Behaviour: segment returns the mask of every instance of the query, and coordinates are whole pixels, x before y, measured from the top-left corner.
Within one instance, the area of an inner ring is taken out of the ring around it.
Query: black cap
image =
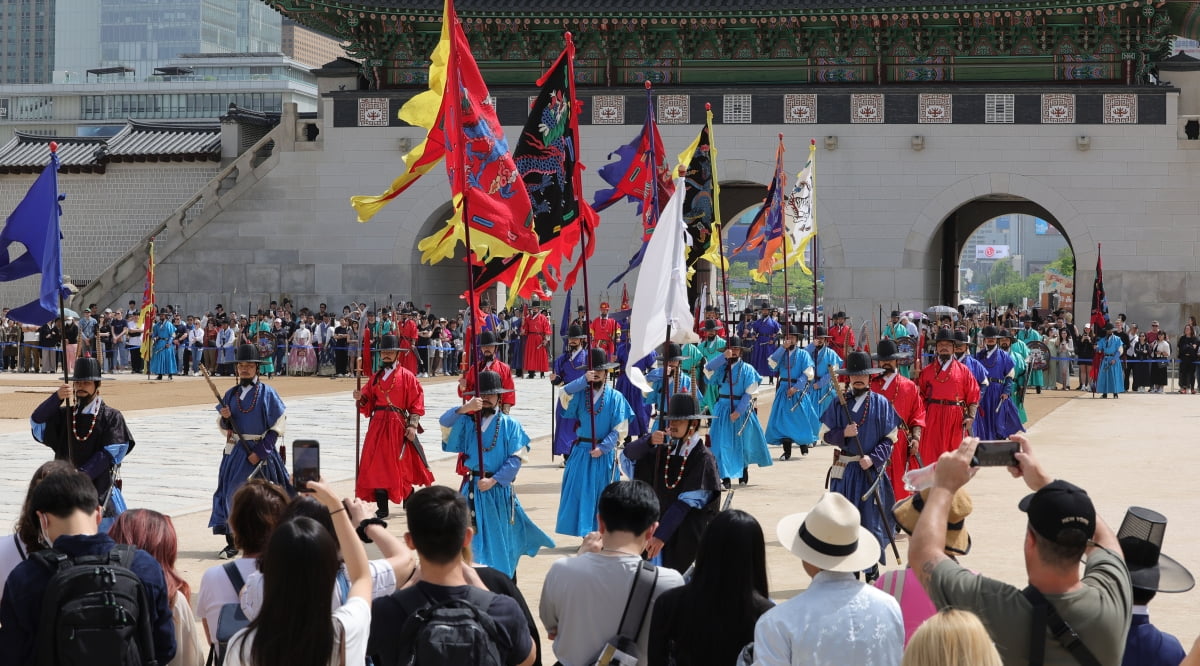
[[[618,363],[608,361],[607,352],[599,348],[592,348],[589,353],[590,355],[590,364],[592,370],[610,370],[619,367]]]
[[[1028,514],[1029,524],[1037,534],[1048,540],[1069,545],[1079,540],[1068,538],[1067,532],[1071,530],[1080,531],[1086,539],[1091,539],[1095,534],[1096,512],[1091,499],[1083,489],[1063,480],[1055,480],[1033,493],[1026,496],[1019,502],[1019,508]]]
[[[263,363],[261,355],[257,347],[251,344],[240,344],[237,349],[235,363]]]
[[[502,386],[502,379],[500,375],[493,371],[483,371],[478,373],[478,382],[479,390],[476,392],[464,392],[464,395],[489,395],[507,393],[513,391]]]
[[[872,367],[872,360],[871,355],[864,351],[854,351],[847,355],[845,367],[837,370],[836,373],[843,376],[856,375],[870,375],[883,373],[882,369]]]
[[[102,381],[101,371],[101,367],[98,359],[89,357],[80,357],[75,360],[73,375],[70,381]]]

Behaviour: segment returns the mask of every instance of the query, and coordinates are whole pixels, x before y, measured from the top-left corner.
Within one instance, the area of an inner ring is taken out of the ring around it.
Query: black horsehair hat
[[[710,418],[710,416],[702,414],[697,400],[695,396],[689,393],[676,393],[671,396],[669,402],[667,412],[664,418],[668,421],[681,420],[698,420]]]
[[[1181,593],[1192,589],[1195,582],[1191,573],[1177,561],[1161,553],[1167,519],[1161,514],[1142,507],[1129,507],[1117,534],[1131,577],[1133,589],[1171,593]]]
[[[464,391],[464,395],[491,395],[507,393],[513,391],[502,386],[502,379],[500,375],[493,371],[483,371],[478,373],[478,384],[479,388],[478,392],[472,391]]]
[[[378,348],[376,350],[381,352],[384,351],[399,351],[400,349],[399,340],[397,336],[390,334],[381,335]]]
[[[944,328],[939,329],[936,335],[935,344],[940,342],[947,341],[952,343],[956,342],[954,331],[952,329],[943,327]]]
[[[613,362],[609,362],[606,351],[602,349],[593,347],[589,352],[590,356],[590,364],[592,370],[610,370],[619,367],[619,363]]]
[[[671,342],[667,347],[665,354],[659,357],[659,362],[670,361],[682,361],[686,359],[682,352],[681,346],[677,343]]]
[[[889,338],[884,338],[877,344],[877,352],[873,359],[880,361],[897,360],[909,358],[913,355],[907,352],[900,353],[895,341]]]
[[[587,337],[580,326],[576,324],[570,324],[568,331],[568,339],[586,339]]]
[[[485,346],[498,346],[505,343],[498,342],[493,332],[489,331],[483,331],[479,336],[479,341],[478,343],[480,347]]]
[[[883,373],[882,369],[872,367],[872,362],[871,355],[864,351],[855,351],[847,355],[845,367],[837,370],[835,373],[841,376],[864,375],[871,375]]]
[[[1001,337],[999,328],[993,325],[988,325],[982,328],[982,337],[986,339],[991,338],[996,338]]]
[[[235,363],[262,363],[263,360],[257,347],[251,344],[242,344],[237,347]]]
[[[822,326],[816,326],[812,338],[827,338],[831,337],[828,333],[826,327]]]
[[[726,349],[738,348],[739,349],[751,349],[749,345],[743,343],[742,339],[738,336],[730,336],[727,340]]]
[[[89,357],[80,357],[75,360],[71,381],[102,381],[101,371],[101,367],[98,359]]]

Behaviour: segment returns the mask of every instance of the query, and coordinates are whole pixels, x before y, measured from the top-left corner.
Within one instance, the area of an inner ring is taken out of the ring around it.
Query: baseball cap
[[[1096,517],[1095,507],[1085,490],[1063,480],[1055,480],[1034,493],[1026,496],[1019,503],[1019,508],[1028,514],[1029,524],[1038,535],[1055,542],[1059,544],[1062,533],[1072,529],[1082,531],[1089,540],[1094,536]]]

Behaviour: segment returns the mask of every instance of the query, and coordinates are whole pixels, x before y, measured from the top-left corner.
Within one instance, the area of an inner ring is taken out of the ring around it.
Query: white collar
[[[101,405],[101,397],[97,394],[89,404],[80,411],[81,414],[92,415],[96,415]]]
[[[489,416],[482,416],[480,422],[480,426],[481,432],[486,432],[490,428],[492,423],[496,420],[497,416],[500,412],[497,406],[497,412]]]
[[[955,360],[952,354],[950,359],[945,363],[941,365],[941,370],[945,371],[949,369]]]
[[[698,433],[694,433],[690,439],[685,442],[680,450],[675,454],[687,458],[695,448],[702,440],[702,436]]]
[[[1143,615],[1148,617],[1148,605],[1140,605],[1134,604],[1131,610],[1131,614],[1136,615]]]
[[[890,385],[899,373],[894,372],[885,376],[882,386],[883,390],[887,390],[890,386]]]
[[[872,391],[868,390],[862,395],[855,398],[854,403],[852,409],[856,412],[860,410],[862,406],[866,399],[870,396],[871,392]]]
[[[238,388],[241,390],[240,397],[244,399],[249,392],[255,388],[258,384],[258,377],[256,376],[252,384],[248,386],[243,386],[239,383]]]
[[[382,368],[381,380],[385,380],[391,376],[397,366],[394,362],[391,368]]]

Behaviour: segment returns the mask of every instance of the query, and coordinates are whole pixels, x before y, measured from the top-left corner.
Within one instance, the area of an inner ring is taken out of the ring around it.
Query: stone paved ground
[[[1128,395],[1117,401],[1092,399],[1090,394],[1047,392],[1029,397],[1030,435],[1040,457],[1051,472],[1091,491],[1103,516],[1116,530],[1126,507],[1137,504],[1159,510],[1170,519],[1164,551],[1200,573],[1200,541],[1192,537],[1200,527],[1200,496],[1195,495],[1189,441],[1200,415],[1200,398],[1176,395]],[[132,507],[142,503],[173,513],[180,536],[180,570],[195,586],[206,568],[219,563],[213,555],[223,543],[207,531],[208,508],[220,449],[212,422],[208,392],[200,380],[178,378],[174,383],[114,382],[104,386],[111,402],[125,410],[140,443],[125,472]],[[732,504],[757,516],[767,536],[771,596],[779,601],[791,597],[809,584],[796,559],[777,545],[773,526],[785,514],[809,509],[819,497],[831,452],[822,447],[806,458],[751,471],[751,485],[737,491]],[[1025,523],[1015,504],[1027,490],[1000,469],[984,469],[968,487],[975,501],[975,513],[966,521],[975,547],[963,564],[994,577],[1024,586],[1021,541]],[[351,493],[354,426],[348,394],[352,387],[350,380],[291,379],[276,382],[289,405],[289,441],[304,434],[322,441],[322,465],[341,493]],[[519,497],[533,520],[549,532],[553,529],[562,469],[550,460],[547,446],[549,390],[542,380],[518,380],[518,416],[537,441],[516,485]],[[0,419],[0,443],[7,463],[0,471],[0,520],[10,521],[30,473],[45,458],[41,449],[30,441],[24,419]],[[1190,646],[1200,623],[1200,608],[1193,593],[1161,596],[1151,604],[1154,621]],[[535,612],[544,574],[555,558],[573,552],[580,539],[554,535],[558,548],[522,560],[517,577]],[[456,403],[451,383],[425,379],[429,425],[435,413]],[[457,486],[452,458],[443,457],[431,463],[438,482]],[[6,387],[31,382],[0,374],[0,416],[8,417]],[[179,406],[152,410],[135,410],[149,394]],[[404,533],[403,515],[395,515],[389,528],[396,534]],[[436,432],[426,433],[426,445],[432,455],[437,452]],[[765,387],[759,413],[769,413],[769,390]],[[332,389],[339,392],[330,396],[299,396]],[[906,543],[900,542],[901,556],[906,561]]]

